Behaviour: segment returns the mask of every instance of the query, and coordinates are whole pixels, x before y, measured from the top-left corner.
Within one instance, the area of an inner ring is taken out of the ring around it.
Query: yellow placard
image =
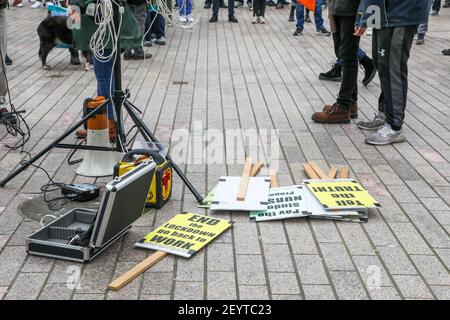
[[[353,180],[306,180],[305,184],[318,200],[323,205],[325,209],[333,210],[340,209],[344,210],[347,209],[359,209],[380,207],[380,204],[371,196],[367,190],[363,188],[360,184]]]
[[[144,248],[162,251],[185,257],[190,257],[211,241],[222,233],[231,226],[230,221],[201,215],[192,213],[182,213],[177,215],[153,231],[136,243],[136,246]]]

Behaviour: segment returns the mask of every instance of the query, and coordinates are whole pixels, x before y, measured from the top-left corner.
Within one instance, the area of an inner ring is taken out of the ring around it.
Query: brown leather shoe
[[[116,138],[117,134],[116,129],[116,124],[114,120],[110,119],[109,120],[108,126],[109,128],[109,138],[110,142],[114,142]],[[84,139],[87,138],[87,130],[85,129],[77,129],[75,133],[76,137],[80,139]]]
[[[312,116],[312,120],[318,123],[349,123],[351,120],[351,115],[350,110],[346,110],[341,107],[338,103],[331,105],[326,105],[324,108],[325,111],[319,112],[315,112]]]
[[[353,101],[350,107],[351,117],[351,119],[355,119],[358,118],[358,106],[356,101]],[[324,112],[326,112],[330,110],[334,106],[330,105],[325,105],[323,109]]]

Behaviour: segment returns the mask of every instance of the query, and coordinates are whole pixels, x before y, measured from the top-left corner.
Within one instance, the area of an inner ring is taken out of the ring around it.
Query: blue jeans
[[[145,26],[146,34],[144,39],[147,41],[151,41],[151,33],[153,32],[156,36],[157,38],[164,37],[165,37],[165,20],[163,16],[155,11],[149,11],[146,19]],[[151,31],[148,31],[150,27],[153,27]],[[152,26],[151,25],[152,21],[153,22]]]
[[[314,19],[316,27],[316,30],[322,30],[324,27],[324,20],[322,16],[322,4],[320,0],[317,0],[317,1],[314,12]],[[298,3],[296,3],[296,21],[297,19],[296,28],[299,29],[303,29],[304,27],[305,16],[304,11],[304,6]]]
[[[424,23],[419,25],[417,33],[418,33],[418,36],[422,38],[425,37],[426,33],[428,32],[429,18],[429,14],[427,14],[426,22]],[[429,7],[428,5],[427,13],[429,13],[431,8],[433,4],[433,0],[429,0]],[[440,7],[440,4],[439,5]]]
[[[94,71],[97,82],[97,96],[103,96],[106,98],[110,98],[111,89],[114,90],[114,79],[112,79],[112,89],[111,86],[111,75],[113,70],[114,58],[113,58],[106,62],[97,60],[94,56],[93,61]],[[108,117],[110,119],[114,119],[114,113],[112,103],[109,103],[107,107]],[[105,55],[111,54],[111,50],[105,50]]]
[[[192,4],[191,0],[177,0],[179,13],[180,16],[187,16],[191,15],[192,11]]]

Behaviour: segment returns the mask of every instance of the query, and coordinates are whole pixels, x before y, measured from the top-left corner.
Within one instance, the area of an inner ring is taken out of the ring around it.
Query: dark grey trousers
[[[385,28],[379,30],[373,29],[373,41],[372,46],[374,63],[377,67],[379,75],[381,88],[381,93],[379,99],[379,111],[385,113],[387,123],[395,127],[401,128],[404,121],[407,100],[408,84],[408,63],[411,48],[418,25],[413,26]]]
[[[7,34],[7,29],[6,14],[4,9],[0,9],[0,52],[1,50],[0,60],[1,58],[4,64],[5,57],[7,48],[6,44]],[[5,74],[3,73],[3,69],[0,64],[0,97],[5,97],[7,92],[7,90]]]

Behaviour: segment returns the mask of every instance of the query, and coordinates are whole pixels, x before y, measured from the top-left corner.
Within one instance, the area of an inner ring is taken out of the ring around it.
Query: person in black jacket
[[[428,0],[361,0],[360,17],[357,22],[356,35],[363,35],[367,27],[373,28],[373,36],[372,43],[373,57],[379,73],[381,92],[379,99],[378,113],[373,121],[359,122],[358,126],[363,129],[378,131],[366,138],[366,143],[374,145],[384,145],[406,141],[401,131],[404,122],[408,88],[408,61],[413,41],[419,24],[426,22],[429,4]],[[372,9],[379,8],[379,17]]]
[[[147,11],[147,0],[128,0],[127,2],[130,4],[137,22],[139,27],[144,35],[146,30],[145,24],[148,12]],[[143,47],[138,49],[126,49],[124,55],[124,60],[128,60],[132,58],[136,60],[147,59],[151,58],[153,54],[145,53]]]
[[[312,115],[312,120],[321,123],[349,123],[351,120],[351,114],[350,110],[356,110],[357,92],[358,62],[358,52],[360,37],[354,35],[355,24],[360,0],[336,0],[329,6],[336,25],[336,32],[334,36],[337,37],[337,41],[340,45],[338,49],[338,59],[340,60],[342,69],[342,80],[338,96],[335,103],[331,105],[325,105],[322,112],[317,112]]]

